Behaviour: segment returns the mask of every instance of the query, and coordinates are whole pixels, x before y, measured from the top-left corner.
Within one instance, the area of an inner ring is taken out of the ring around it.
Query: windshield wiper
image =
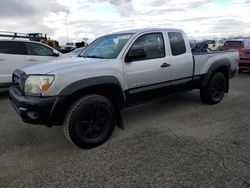
[[[89,58],[95,58],[104,59],[104,57],[92,55],[88,55],[86,56],[82,56],[80,57]]]

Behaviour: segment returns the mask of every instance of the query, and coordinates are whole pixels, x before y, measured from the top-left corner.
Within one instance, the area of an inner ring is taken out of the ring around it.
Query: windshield
[[[111,59],[115,59],[118,55],[132,34],[131,33],[127,33],[125,34],[119,34],[107,35],[99,38],[92,42],[80,55],[80,57],[96,58]]]

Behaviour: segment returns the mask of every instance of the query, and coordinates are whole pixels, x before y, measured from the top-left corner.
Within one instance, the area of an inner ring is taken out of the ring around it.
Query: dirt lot
[[[152,102],[128,109],[123,112],[125,126],[125,130],[116,129],[111,138],[102,146],[89,150],[82,150],[75,147],[66,140],[61,127],[50,128],[25,124],[21,120],[10,105],[6,91],[0,91],[0,187],[72,187],[76,186],[87,187],[250,187],[250,74],[244,73],[231,80],[231,90],[220,104],[212,106],[205,105],[200,102],[198,90],[185,94],[179,94],[156,102]]]

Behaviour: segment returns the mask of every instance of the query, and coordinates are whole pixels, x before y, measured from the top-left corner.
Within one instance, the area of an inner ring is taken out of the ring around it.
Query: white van
[[[41,63],[43,63],[60,58],[66,57],[70,57],[67,55],[61,54],[61,53],[54,49],[42,43],[33,41],[23,40],[15,40],[11,39],[7,40],[3,39],[0,39],[0,88],[7,87],[11,86],[12,78],[12,74],[15,69],[23,68],[23,67],[35,65]]]

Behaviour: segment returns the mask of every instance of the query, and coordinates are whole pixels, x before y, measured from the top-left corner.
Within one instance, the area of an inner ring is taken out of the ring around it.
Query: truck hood
[[[62,69],[70,68],[78,66],[84,66],[89,64],[104,63],[105,61],[109,61],[109,59],[105,59],[89,58],[73,57],[75,58],[63,58],[55,60],[45,63],[28,67],[21,69],[23,71],[27,74],[48,74],[54,71]]]

